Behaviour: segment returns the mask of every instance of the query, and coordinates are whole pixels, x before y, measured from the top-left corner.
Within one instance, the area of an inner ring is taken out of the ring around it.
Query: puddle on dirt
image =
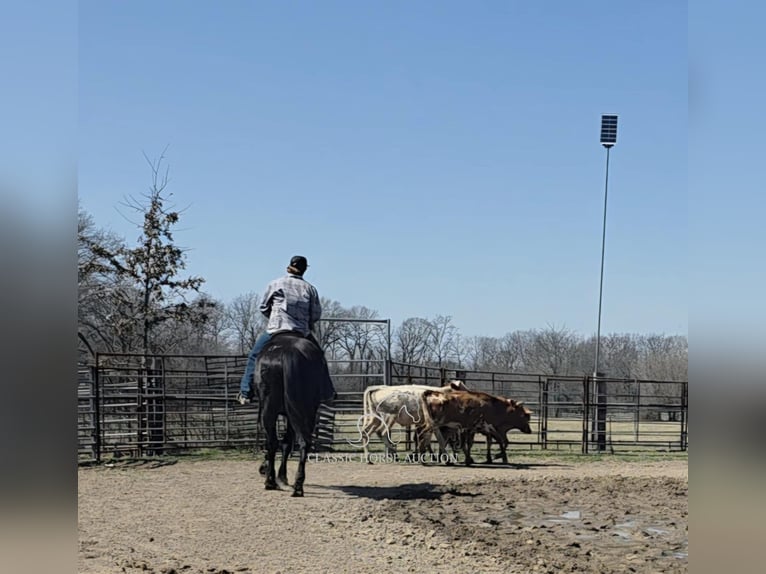
[[[653,527],[648,527],[644,529],[644,532],[651,534],[664,535],[669,534],[669,531],[664,529]]]
[[[635,521],[629,521],[627,522],[622,523],[618,524],[615,524],[615,528],[623,528],[621,529],[630,528],[635,528],[637,525]]]
[[[474,523],[479,527],[484,528],[496,528],[499,526],[505,527],[522,523],[522,516],[520,512],[510,511],[494,517],[484,517]]]
[[[578,509],[573,511],[566,511],[555,517],[547,517],[543,520],[547,523],[558,524],[566,524],[571,523],[572,520],[580,520],[582,517],[582,513]]]

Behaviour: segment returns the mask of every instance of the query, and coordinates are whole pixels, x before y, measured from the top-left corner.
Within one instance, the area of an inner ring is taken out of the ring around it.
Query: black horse
[[[288,485],[286,463],[296,440],[301,452],[292,496],[303,496],[303,486],[305,479],[305,465],[310,448],[318,410],[320,402],[334,398],[335,393],[322,350],[312,341],[294,333],[281,333],[273,336],[260,353],[255,371],[255,386],[259,394],[261,407],[260,412],[261,424],[266,433],[267,458],[261,468],[265,467],[265,489],[270,490],[278,489],[275,473],[275,458],[277,449],[281,446],[282,456],[278,477],[281,484]],[[277,434],[277,417],[282,414],[287,420],[285,435],[279,440]]]

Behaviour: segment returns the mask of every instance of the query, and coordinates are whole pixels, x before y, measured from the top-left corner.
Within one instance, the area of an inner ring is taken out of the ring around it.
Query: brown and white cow
[[[430,432],[434,433],[439,441],[440,455],[445,452],[446,445],[439,428],[444,427],[462,429],[466,434],[466,440],[461,441],[466,465],[470,465],[473,461],[470,455],[474,432],[481,432],[500,444],[503,463],[508,464],[506,450],[508,442],[506,435],[511,429],[517,429],[526,434],[531,434],[530,419],[532,413],[521,402],[491,395],[483,392],[473,391],[450,390],[437,392],[425,391],[422,396],[425,403],[426,432],[422,434],[424,440],[430,440]]]
[[[427,414],[424,410],[423,392],[429,391],[436,393],[443,393],[449,391],[466,389],[464,383],[458,380],[454,380],[444,387],[436,387],[424,385],[401,385],[391,386],[381,385],[366,387],[363,398],[363,413],[360,432],[366,462],[371,462],[369,457],[368,444],[372,432],[376,433],[385,443],[387,453],[395,453],[396,448],[390,438],[390,430],[395,423],[405,427],[414,426],[417,431],[427,426]]]

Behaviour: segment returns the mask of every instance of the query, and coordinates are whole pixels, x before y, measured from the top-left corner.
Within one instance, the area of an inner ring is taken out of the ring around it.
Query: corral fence
[[[332,404],[321,406],[315,430],[316,451],[360,452],[360,428],[363,390],[371,385],[422,384],[440,386],[452,379],[462,379],[468,388],[522,401],[533,411],[531,436],[512,431],[508,436],[512,448],[572,450],[585,453],[642,450],[686,451],[688,447],[688,382],[653,381],[622,379],[468,371],[408,364],[384,360],[328,360],[338,396]],[[78,389],[78,460],[99,462],[106,456],[147,456],[193,449],[234,447],[263,448],[265,437],[260,425],[258,404],[240,406],[235,400],[246,362],[246,356],[217,355],[153,355],[96,353],[90,361],[79,366]],[[410,433],[397,428],[391,438],[407,449],[413,447]],[[373,449],[382,446],[376,438],[370,443]]]

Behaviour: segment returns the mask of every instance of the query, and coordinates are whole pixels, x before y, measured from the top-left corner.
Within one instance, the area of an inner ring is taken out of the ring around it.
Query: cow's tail
[[[423,421],[422,429],[420,435],[421,435],[418,447],[421,452],[426,444],[430,444],[432,434],[436,437],[439,444],[440,456],[444,450],[444,439],[431,414],[428,404],[428,397],[431,396],[437,397],[444,394],[439,391],[435,390],[426,390],[421,395],[421,405]]]
[[[427,395],[432,392],[428,390],[422,393],[420,397],[421,403],[421,413],[423,424],[423,429],[427,432],[434,432],[436,429],[434,421],[431,415],[430,410],[428,407]]]
[[[373,409],[372,395],[376,388],[375,386],[370,386],[365,389],[363,396],[363,409],[362,428],[366,429],[368,424],[374,416]]]

